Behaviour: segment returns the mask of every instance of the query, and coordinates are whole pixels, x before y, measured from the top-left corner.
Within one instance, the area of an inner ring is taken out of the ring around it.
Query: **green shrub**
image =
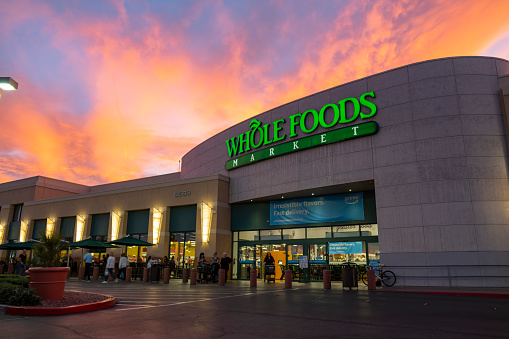
[[[5,275],[0,275],[0,283],[4,282],[7,283],[15,285],[20,285],[26,288],[28,288],[28,279],[25,277],[17,275],[15,275],[9,274],[11,275],[3,274]]]
[[[17,284],[12,284],[2,280],[0,282],[0,304],[3,304],[15,306],[32,306],[40,304],[42,298],[37,295],[34,289],[25,287],[21,285]]]

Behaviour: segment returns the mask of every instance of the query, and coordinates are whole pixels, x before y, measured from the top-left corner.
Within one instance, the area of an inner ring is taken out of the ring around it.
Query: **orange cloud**
[[[396,1],[353,1],[331,13],[325,24],[319,8],[289,8],[287,3],[270,2],[269,10],[252,10],[245,16],[221,3],[193,3],[176,20],[167,20],[159,12],[147,12],[135,17],[119,0],[111,3],[117,14],[108,18],[65,9],[59,12],[42,2],[20,3],[32,10],[22,11],[12,3],[0,17],[0,37],[15,33],[5,25],[6,21],[19,25],[34,22],[42,23],[42,32],[51,38],[49,44],[61,59],[58,66],[70,72],[63,75],[65,83],[80,82],[84,90],[47,93],[26,75],[16,96],[0,99],[7,113],[0,115],[0,123],[10,128],[11,134],[0,136],[0,182],[35,175],[43,175],[91,185],[177,171],[179,159],[194,146],[230,126],[274,107],[330,87],[403,65],[434,58],[462,55],[475,55],[509,28],[509,1],[413,1]],[[33,61],[29,52],[18,60]],[[87,101],[79,110],[73,103]],[[199,22],[205,16],[209,21]]]

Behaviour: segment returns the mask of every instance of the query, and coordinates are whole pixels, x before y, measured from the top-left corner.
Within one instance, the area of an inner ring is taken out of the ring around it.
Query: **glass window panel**
[[[195,258],[195,244],[196,232],[186,232],[186,235],[185,240],[186,238],[185,247],[185,254],[186,262],[190,267],[194,266]]]
[[[368,224],[364,225],[360,225],[361,229],[361,232],[362,236],[378,236],[378,225],[376,224]]]
[[[238,256],[238,244],[239,243],[235,242],[233,244],[233,262],[237,263],[239,261]],[[232,263],[231,267],[232,273],[232,279],[236,279],[237,277],[238,271],[237,267],[239,266],[237,265],[233,265]]]
[[[362,252],[360,253],[353,253],[348,255],[348,261],[353,262],[359,265],[366,265],[367,260],[366,257],[366,242],[363,241],[362,244]]]
[[[258,231],[243,231],[239,232],[239,241],[251,241],[258,240]]]
[[[331,238],[332,236],[331,227],[315,227],[311,228],[307,228],[307,238]]]
[[[317,244],[313,245],[310,245],[309,250],[309,260],[326,260],[327,249],[327,245],[325,244]]]
[[[359,225],[344,225],[342,226],[333,226],[333,234],[335,238],[346,237],[356,237],[360,236],[359,229]]]
[[[283,229],[283,239],[305,239],[306,235],[305,228],[298,228],[294,229]]]
[[[239,237],[238,232],[233,232],[233,241],[238,241]]]
[[[281,240],[281,230],[279,229],[275,229],[273,230],[261,230],[260,233],[260,240]]]

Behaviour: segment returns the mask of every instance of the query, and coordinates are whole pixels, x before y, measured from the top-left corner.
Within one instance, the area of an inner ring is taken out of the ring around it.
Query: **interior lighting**
[[[163,213],[158,209],[154,207],[153,208],[153,229],[152,227],[153,233],[153,243],[158,245],[160,237],[160,232],[162,221],[162,215]]]
[[[117,212],[112,211],[111,216],[111,222],[112,226],[111,233],[111,241],[116,240],[118,239],[120,226],[121,218],[121,217],[120,213],[115,213]]]
[[[80,241],[83,239],[85,224],[85,217],[80,216],[82,215],[77,215],[76,220],[76,242]]]
[[[202,211],[201,209],[202,217],[202,243],[209,243],[211,225],[212,219],[212,207],[206,203],[202,201]]]
[[[349,193],[350,192],[353,190],[349,189]]]

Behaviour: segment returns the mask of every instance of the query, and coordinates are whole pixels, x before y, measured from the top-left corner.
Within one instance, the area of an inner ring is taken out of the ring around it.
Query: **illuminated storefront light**
[[[5,230],[5,226],[4,224],[0,224],[0,244],[4,243],[3,242],[4,234]]]
[[[80,241],[83,239],[85,224],[85,217],[79,216],[81,215],[77,215],[76,220],[76,242]]]
[[[28,229],[28,223],[22,220],[21,219],[20,230],[20,234],[19,241],[21,242],[25,242],[26,240]]]
[[[209,243],[211,225],[212,219],[212,207],[210,206],[204,202],[202,202],[202,208],[201,212],[202,216],[202,243]]]
[[[48,237],[52,235],[54,230],[55,222],[53,219],[49,218],[47,218],[46,235]]]
[[[159,244],[161,226],[162,222],[162,217],[163,213],[158,209],[154,207],[153,208],[153,223],[152,227],[153,233],[153,242],[155,244]]]
[[[120,225],[121,221],[121,217],[120,213],[119,213],[112,211],[111,217],[112,217],[111,221],[112,225],[111,234],[111,241],[117,240],[119,235]]]

